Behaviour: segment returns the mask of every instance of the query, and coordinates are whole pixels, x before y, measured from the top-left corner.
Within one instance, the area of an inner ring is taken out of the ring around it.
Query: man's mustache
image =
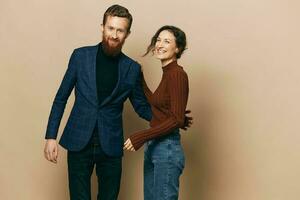
[[[109,38],[108,39],[109,41],[120,42],[120,40],[119,39]]]

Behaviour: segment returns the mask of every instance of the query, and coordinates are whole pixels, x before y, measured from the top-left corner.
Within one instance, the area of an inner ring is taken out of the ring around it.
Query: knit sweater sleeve
[[[186,104],[187,106],[188,94],[189,90],[188,83],[188,78],[185,72],[179,71],[173,71],[168,78],[168,88],[170,96],[170,115],[163,122],[156,126],[152,127],[148,129],[142,130],[135,133],[130,136],[130,139],[136,151],[147,141],[159,137],[166,135],[170,133],[177,128],[183,127],[184,123]]]

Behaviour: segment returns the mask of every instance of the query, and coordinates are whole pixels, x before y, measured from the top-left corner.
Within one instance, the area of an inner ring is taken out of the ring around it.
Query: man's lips
[[[118,44],[119,42],[119,40],[109,39],[110,44],[111,43]]]

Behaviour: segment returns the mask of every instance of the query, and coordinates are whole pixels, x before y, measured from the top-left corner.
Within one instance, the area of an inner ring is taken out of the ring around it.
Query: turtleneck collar
[[[163,72],[167,71],[177,66],[178,66],[177,61],[176,59],[175,61],[173,61],[165,66],[163,67],[162,68]]]

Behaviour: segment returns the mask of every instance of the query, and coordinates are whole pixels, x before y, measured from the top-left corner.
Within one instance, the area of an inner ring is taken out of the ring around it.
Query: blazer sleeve
[[[142,77],[141,68],[139,64],[138,67],[138,75],[133,89],[130,94],[129,99],[136,113],[142,118],[148,121],[151,121],[152,117],[152,113],[150,104],[148,102],[142,87]]]
[[[67,101],[75,85],[77,77],[76,73],[76,69],[78,66],[77,50],[74,50],[70,58],[67,70],[66,71],[62,81],[54,99],[49,117],[48,122],[45,138],[46,139],[56,139],[59,127],[64,111]]]
[[[170,133],[176,129],[184,126],[185,111],[187,104],[189,89],[188,82],[188,78],[185,72],[180,71],[176,71],[169,76],[168,80],[168,91],[170,95],[170,115],[165,121],[158,125],[145,130],[139,131],[131,135],[130,139],[135,149],[137,150],[147,141],[159,137],[166,135]]]

